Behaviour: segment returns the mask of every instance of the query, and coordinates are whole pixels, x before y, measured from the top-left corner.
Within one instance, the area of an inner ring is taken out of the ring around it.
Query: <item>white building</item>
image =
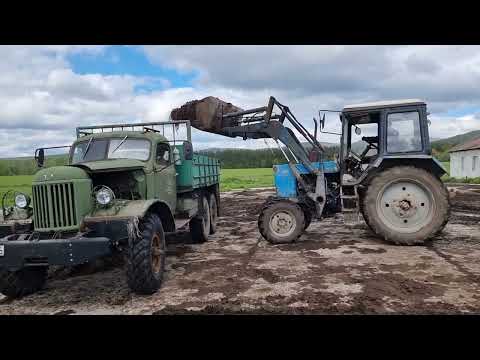
[[[467,177],[469,178],[480,177],[480,138],[477,138],[456,146],[450,150],[450,176],[456,178],[463,178]]]

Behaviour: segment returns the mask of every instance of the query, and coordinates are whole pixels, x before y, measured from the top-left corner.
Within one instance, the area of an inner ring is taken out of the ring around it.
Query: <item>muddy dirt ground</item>
[[[223,216],[219,220],[217,233],[205,244],[189,244],[188,233],[169,239],[169,253],[164,284],[161,290],[152,296],[140,296],[132,294],[127,287],[120,259],[112,259],[96,265],[96,269],[81,269],[74,272],[64,269],[52,269],[46,288],[38,293],[19,300],[0,299],[0,314],[232,314],[441,314],[480,313],[480,200],[480,193],[458,193],[452,200],[453,207],[450,220],[444,231],[428,246],[403,247],[391,245],[375,238],[364,223],[353,226],[345,226],[340,215],[313,223],[296,244],[273,246],[262,240],[257,230],[257,216],[264,199],[273,193],[270,189],[222,193]],[[458,189],[467,190],[469,185]]]

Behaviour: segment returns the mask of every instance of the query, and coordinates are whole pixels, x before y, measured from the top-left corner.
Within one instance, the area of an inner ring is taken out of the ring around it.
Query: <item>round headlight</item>
[[[99,204],[104,205],[108,205],[113,200],[114,196],[113,192],[110,189],[106,188],[101,188],[96,194],[96,200]]]
[[[15,197],[15,205],[19,208],[23,209],[27,207],[29,204],[30,200],[28,196],[24,194],[17,194]]]

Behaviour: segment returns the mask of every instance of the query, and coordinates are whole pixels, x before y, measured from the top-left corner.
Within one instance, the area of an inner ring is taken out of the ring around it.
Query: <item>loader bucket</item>
[[[215,97],[210,96],[199,100],[190,101],[179,107],[171,111],[170,118],[173,120],[190,120],[192,126],[197,129],[218,134],[222,134],[222,129],[226,127],[238,125],[239,118],[221,118],[225,114],[242,111],[244,110],[240,108]]]

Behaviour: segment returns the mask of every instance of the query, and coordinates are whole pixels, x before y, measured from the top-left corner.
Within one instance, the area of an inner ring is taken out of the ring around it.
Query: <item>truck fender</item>
[[[142,219],[147,213],[152,212],[158,215],[162,222],[163,227],[166,232],[175,232],[175,223],[173,215],[168,205],[164,202],[158,199],[150,199],[148,200],[134,200],[126,202],[118,209],[114,207],[104,210],[97,211],[92,214],[91,218],[106,216],[114,218],[133,218],[137,220]]]

